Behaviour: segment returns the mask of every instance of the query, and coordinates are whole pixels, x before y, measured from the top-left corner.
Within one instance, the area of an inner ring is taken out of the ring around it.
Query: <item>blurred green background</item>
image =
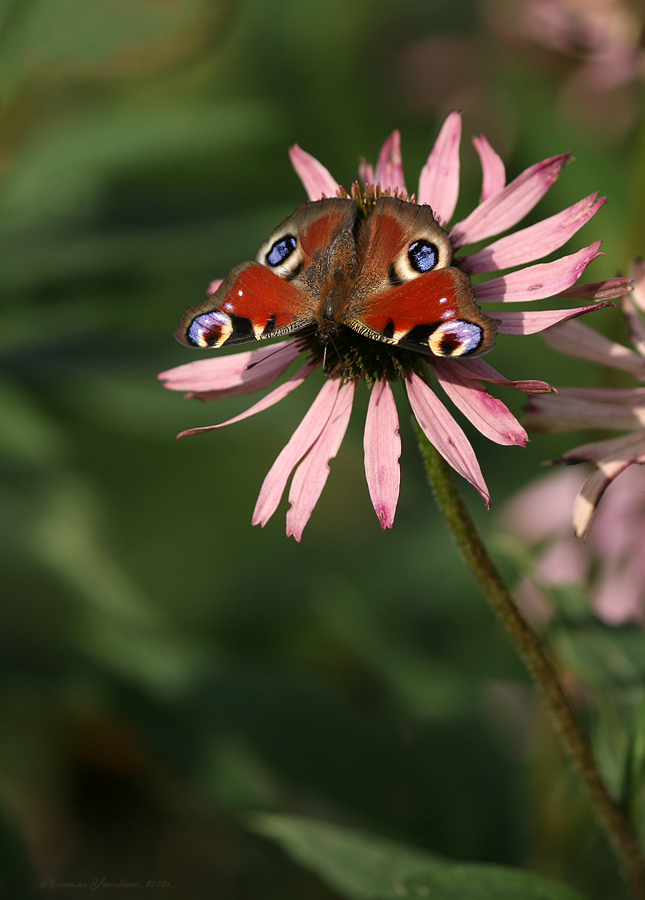
[[[401,129],[408,186],[412,189],[446,112],[463,109],[461,218],[479,197],[480,172],[469,136],[483,131],[506,160],[509,179],[540,158],[571,150],[575,158],[529,221],[550,215],[597,189],[611,201],[572,242],[568,252],[603,237],[606,255],[591,265],[586,281],[612,276],[645,244],[645,174],[640,81],[585,93],[585,46],[555,49],[528,38],[520,26],[525,4],[444,0],[283,0],[0,0],[0,250],[2,281],[0,416],[2,603],[0,607],[0,882],[8,898],[27,896],[42,881],[166,881],[165,897],[248,900],[333,899],[338,894],[244,825],[249,809],[296,813],[365,829],[453,859],[516,865],[561,878],[598,898],[623,897],[621,883],[520,665],[452,546],[424,478],[409,417],[401,399],[402,492],[395,530],[382,534],[370,505],[363,474],[362,433],[367,392],[360,389],[350,428],[301,545],[285,537],[286,500],[265,530],[250,527],[251,514],[263,477],[320,387],[316,378],[270,412],[221,432],[174,442],[177,431],[233,416],[252,402],[244,397],[202,406],[161,389],[155,373],[199,357],[172,340],[183,308],[201,302],[207,283],[252,256],[267,234],[305,198],[286,153],[296,141],[349,186],[361,155],[373,160],[392,129]],[[506,496],[539,473],[539,464],[572,446],[572,436],[535,436],[526,451],[491,445],[466,425],[499,510]],[[489,360],[506,375],[567,384],[599,384],[604,374],[549,350],[539,338],[501,338]],[[464,482],[464,492],[489,540],[495,542],[495,517]],[[592,324],[623,338],[618,314],[604,310]],[[80,898],[89,892],[48,887],[46,896]],[[519,414],[524,397],[500,390],[496,392]]]

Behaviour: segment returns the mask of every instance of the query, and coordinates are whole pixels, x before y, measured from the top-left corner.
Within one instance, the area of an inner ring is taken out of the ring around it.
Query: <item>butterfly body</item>
[[[319,344],[331,345],[345,327],[364,337],[432,356],[451,357],[480,355],[494,346],[496,322],[481,312],[474,299],[469,277],[452,263],[452,249],[448,236],[436,222],[429,207],[411,203],[395,197],[380,197],[365,217],[352,199],[333,198],[303,203],[262,245],[254,261],[244,262],[233,269],[214,294],[199,306],[187,309],[175,335],[186,346],[219,347],[314,329]]]

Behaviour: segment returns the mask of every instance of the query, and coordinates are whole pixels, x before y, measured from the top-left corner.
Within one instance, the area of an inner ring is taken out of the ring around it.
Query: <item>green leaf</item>
[[[561,900],[582,900],[581,896],[565,886],[533,874],[503,867],[477,864],[457,864],[446,862],[415,848],[371,834],[301,817],[260,813],[251,817],[249,821],[252,830],[278,843],[286,853],[314,872],[333,889],[351,900],[398,900],[403,897],[437,900]]]
[[[424,868],[434,859],[431,855],[399,843],[365,832],[338,827],[332,824],[302,817],[260,813],[249,818],[251,829],[277,842],[288,854],[306,867],[314,871],[333,888],[345,896],[359,900],[380,896],[386,890],[392,890],[411,874]]]
[[[551,880],[530,873],[499,866],[490,866],[478,864],[438,864],[425,871],[416,873],[399,886],[396,896],[416,900],[483,900],[556,900],[580,900],[580,895],[563,885]],[[392,895],[382,895],[378,900],[390,900]]]

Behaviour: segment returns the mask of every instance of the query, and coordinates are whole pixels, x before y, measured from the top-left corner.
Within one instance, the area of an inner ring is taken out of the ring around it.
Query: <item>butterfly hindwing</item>
[[[189,346],[217,348],[296,332],[315,321],[315,313],[322,290],[334,271],[353,269],[355,254],[353,230],[357,209],[353,201],[340,199],[324,199],[319,201],[304,203],[270,235],[259,250],[255,261],[244,262],[233,269],[214,294],[198,306],[187,309],[176,331],[177,340]]]
[[[448,236],[435,220],[430,208],[389,197],[379,199],[361,237],[359,245],[359,272],[348,306],[344,323],[363,335],[422,353],[448,357],[478,355],[493,347],[496,321],[483,314],[475,302],[468,276],[452,264],[452,250]]]

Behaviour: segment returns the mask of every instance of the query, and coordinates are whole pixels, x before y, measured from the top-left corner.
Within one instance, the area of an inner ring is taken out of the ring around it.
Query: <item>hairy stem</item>
[[[505,627],[516,649],[544,696],[554,724],[562,742],[586,791],[598,822],[607,835],[621,863],[635,900],[645,900],[645,863],[637,836],[607,788],[596,766],[588,740],[567,698],[553,663],[539,638],[520,613],[508,589],[479,536],[455,483],[452,469],[418,429],[421,449],[429,479],[440,507],[462,554],[489,602]]]

